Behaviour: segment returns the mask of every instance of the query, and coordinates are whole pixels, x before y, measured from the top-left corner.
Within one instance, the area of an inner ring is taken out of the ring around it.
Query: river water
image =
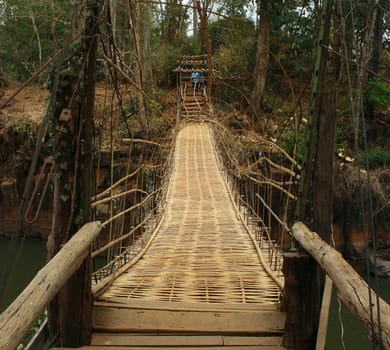
[[[22,257],[16,264],[4,299],[1,304],[0,311],[3,311],[5,308],[23,289],[40,268],[45,264],[46,256],[46,252],[45,243],[38,239],[26,239],[23,245],[20,256]],[[360,350],[373,349],[367,337],[367,333],[349,313],[343,307],[341,313],[344,332],[343,341],[347,350]],[[335,291],[333,294],[329,319],[328,334],[326,346],[326,350],[334,350],[343,349],[341,338],[341,323],[339,320],[339,310]],[[4,275],[11,267],[15,251],[9,252],[9,240],[0,240],[0,292],[4,287]],[[390,279],[379,279],[380,290],[380,294],[389,304],[390,300]]]
[[[367,332],[349,312],[346,308],[342,307],[339,311],[339,305],[335,288],[333,288],[333,292],[329,317],[327,342],[326,343],[326,350],[340,350],[344,349],[342,344],[344,341],[345,349],[350,350],[360,350],[373,349],[372,345],[369,341]],[[378,278],[379,294],[387,303],[390,303],[390,278]],[[364,265],[364,261],[353,262],[353,266],[358,270],[365,279]],[[371,283],[373,283],[373,277],[371,277]]]
[[[11,248],[9,240],[0,240],[0,296],[3,296],[0,301],[0,311],[4,310],[6,306],[10,304],[13,299],[18,295],[35,275],[38,270],[45,264],[46,258],[46,249],[45,242],[39,239],[26,239],[23,244],[22,248],[20,252],[18,261],[14,265],[14,258],[18,252],[13,247]],[[7,283],[5,279],[7,275],[11,275],[11,278]],[[17,248],[21,247],[19,243]],[[5,294],[2,292],[6,290]]]

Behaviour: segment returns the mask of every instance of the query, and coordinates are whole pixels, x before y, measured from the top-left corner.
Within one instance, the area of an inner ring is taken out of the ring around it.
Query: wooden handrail
[[[341,301],[363,326],[369,333],[374,332],[371,336],[377,341],[381,338],[382,349],[390,350],[390,305],[380,298],[379,299],[381,325],[378,324],[377,301],[375,292],[371,291],[372,297],[372,324],[370,318],[370,303],[367,292],[368,288],[367,284],[359,275],[343,258],[341,254],[321,239],[317,233],[311,231],[301,222],[297,222],[292,227],[292,235],[315,260],[332,280],[338,290],[338,294]],[[381,330],[381,337],[379,336],[379,326]]]
[[[83,226],[63,247],[37,274],[29,284],[17,298],[0,316],[0,350],[6,350],[15,349],[21,342],[23,338],[31,328],[34,323],[39,317],[50,302],[64,285],[80,266],[88,254],[91,244],[98,236],[102,228],[100,222],[90,222]]]

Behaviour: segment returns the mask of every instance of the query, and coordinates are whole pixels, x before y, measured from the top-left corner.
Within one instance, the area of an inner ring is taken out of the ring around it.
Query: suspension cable
[[[371,285],[371,278],[370,273],[369,258],[367,253],[368,237],[365,214],[366,210],[362,185],[362,181],[360,167],[360,162],[358,157],[356,157],[357,165],[357,171],[360,193],[360,202],[362,213],[363,235],[366,247],[366,264],[368,287],[370,318],[371,328],[372,334],[374,334],[372,292],[370,287]],[[346,37],[346,27],[345,20],[343,13],[341,1],[337,2],[339,8],[339,12],[341,15],[341,20],[342,34],[345,58],[346,69],[348,84],[349,100],[352,120],[352,124],[356,125],[357,121],[353,95],[352,83],[347,46]],[[355,34],[355,29],[352,3],[349,1],[351,13],[352,31],[353,45],[356,51],[357,48]],[[358,130],[354,129],[354,150],[356,156],[358,153]],[[361,85],[360,77],[358,57],[356,57],[357,71],[357,78],[359,89]],[[377,299],[378,317],[378,323],[380,326],[380,319],[379,300]],[[378,333],[381,341],[381,327],[379,326]],[[364,124],[364,115],[363,110],[361,112],[363,124]],[[359,103],[362,103],[361,93],[359,93]],[[372,231],[373,243],[375,242],[374,233]],[[372,348],[375,349],[376,345],[372,341]],[[368,192],[372,191],[369,187]],[[370,188],[370,182],[367,184]],[[367,169],[367,173],[369,173],[369,169]],[[371,212],[370,215],[372,219]]]
[[[376,291],[377,318],[378,322],[378,334],[379,348],[381,348],[382,340],[382,333],[380,309],[379,296],[379,288],[377,268],[376,239],[375,227],[373,217],[373,205],[371,179],[368,158],[368,146],[365,119],[364,105],[362,91],[362,81],[361,81],[359,56],[357,55],[356,58],[356,72],[358,87],[358,100],[360,107],[360,115],[365,158],[365,166],[367,173],[367,183],[368,205],[369,225],[371,230],[372,250],[374,269],[374,283]],[[349,1],[351,12],[353,45],[357,54],[358,47],[357,46],[355,34],[355,23],[352,2],[351,0]],[[359,183],[360,189],[360,195],[362,203],[364,203],[363,191],[362,186],[362,182]],[[361,169],[359,165],[357,169]],[[365,215],[363,211],[363,218]]]

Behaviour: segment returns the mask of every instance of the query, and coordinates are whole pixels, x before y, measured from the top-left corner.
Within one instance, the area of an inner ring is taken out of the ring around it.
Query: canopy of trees
[[[82,35],[87,5],[97,1],[102,7],[100,22],[100,41],[97,74],[99,79],[110,77],[104,57],[108,57],[130,77],[139,88],[135,94],[136,111],[146,120],[153,109],[144,97],[155,98],[160,88],[175,87],[175,76],[174,69],[179,56],[206,53],[207,49],[201,29],[196,1],[170,0],[166,1],[108,0],[36,0],[32,1],[12,0],[0,0],[0,66],[5,84],[25,80],[60,49],[69,33],[73,32],[72,40],[75,46]],[[272,113],[274,118],[282,118],[281,122],[293,125],[296,129],[305,112],[296,117],[309,93],[317,35],[319,28],[323,1],[287,0],[283,1],[203,0],[199,4],[206,15],[207,32],[216,77],[213,94],[222,109],[226,109],[228,105],[247,114],[252,125],[262,130],[270,125],[267,114]],[[383,126],[389,127],[389,90],[390,5],[388,0],[348,1],[335,0],[333,4],[327,72],[328,84],[339,91],[339,98],[343,103],[343,109],[348,110],[348,94],[361,92],[363,103],[355,103],[356,113],[365,113],[366,118]],[[342,123],[339,142],[351,143],[351,126]],[[369,137],[378,137],[389,145],[384,135],[374,127],[368,129]],[[75,5],[80,9],[76,14],[72,15]],[[351,91],[348,93],[348,79],[351,79]],[[44,83],[47,76],[42,75],[39,82]]]

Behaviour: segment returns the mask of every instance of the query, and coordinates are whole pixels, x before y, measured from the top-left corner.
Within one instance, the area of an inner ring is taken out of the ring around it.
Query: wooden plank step
[[[282,339],[281,337],[269,337],[247,336],[206,335],[162,335],[156,334],[150,335],[145,335],[118,333],[93,333],[92,338],[91,345],[100,346],[155,346],[177,346],[185,347],[194,346],[200,346],[204,347],[217,346],[258,346],[262,347],[267,346],[280,346]]]
[[[170,310],[195,311],[204,311],[208,312],[213,311],[223,312],[238,311],[278,311],[279,307],[273,304],[257,303],[202,303],[180,302],[174,302],[156,301],[136,299],[128,299],[120,297],[111,297],[106,300],[98,300],[94,302],[94,306],[110,306],[127,308],[138,309]]]
[[[93,306],[92,320],[93,328],[97,330],[123,332],[182,332],[205,333],[235,333],[246,334],[250,333],[281,334],[283,331],[285,318],[283,313],[278,311],[218,312],[191,311],[173,310],[159,310],[133,309],[122,307]]]

